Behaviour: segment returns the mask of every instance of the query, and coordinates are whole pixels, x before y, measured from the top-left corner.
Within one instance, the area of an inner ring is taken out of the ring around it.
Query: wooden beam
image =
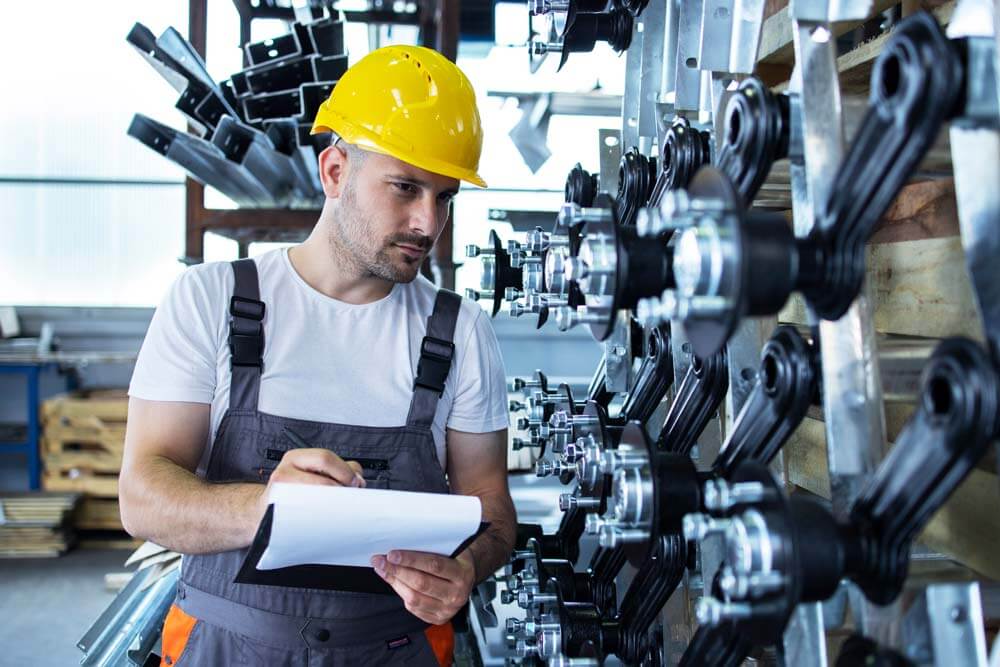
[[[758,61],[765,63],[783,63],[790,64],[794,62],[793,32],[794,25],[789,6],[785,6],[774,14],[765,19],[762,29],[760,44],[758,52]],[[837,37],[852,30],[866,21],[896,4],[897,0],[874,0],[872,11],[864,21],[855,21],[836,23],[832,25],[833,35]]]
[[[958,216],[953,179],[941,179],[909,184],[903,188],[884,215],[870,241],[873,244],[890,243],[959,236]]]

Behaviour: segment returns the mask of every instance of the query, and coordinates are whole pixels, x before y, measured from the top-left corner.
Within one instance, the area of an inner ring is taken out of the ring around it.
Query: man
[[[163,665],[286,665],[449,664],[453,638],[449,621],[468,599],[472,587],[504,563],[514,543],[515,515],[506,482],[506,395],[502,362],[489,321],[477,305],[431,285],[418,270],[445,224],[461,179],[485,187],[477,173],[482,137],[473,90],[462,72],[438,53],[419,47],[391,46],[370,53],[343,76],[317,115],[313,133],[332,131],[338,139],[318,157],[326,201],[315,229],[303,244],[244,261],[194,266],[180,277],[154,315],[130,387],[129,421],[120,484],[121,519],[129,532],[185,554],[177,598],[163,629]],[[372,487],[477,495],[491,528],[455,559],[411,551],[374,556],[371,565],[399,596],[232,583],[267,506],[267,487],[277,482]]]

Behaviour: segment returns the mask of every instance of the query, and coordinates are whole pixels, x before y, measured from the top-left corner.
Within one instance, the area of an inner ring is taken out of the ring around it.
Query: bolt
[[[557,217],[557,221],[558,225],[568,227],[576,224],[581,211],[581,207],[574,203],[564,203],[560,208]]]
[[[525,440],[521,438],[516,438],[516,437],[512,439],[512,449],[515,451],[519,451],[522,449],[537,446],[536,444]]]
[[[511,590],[505,590],[501,591],[500,598],[502,604],[510,604],[516,601],[516,595],[515,591]]]
[[[492,299],[494,296],[494,290],[487,290],[477,291],[471,288],[467,288],[465,293],[467,298],[477,301],[481,299]]]
[[[515,301],[523,296],[523,292],[515,287],[510,286],[505,288],[504,297],[506,301]]]
[[[514,650],[516,646],[518,639],[517,635],[511,634],[507,634],[505,637],[505,642],[508,649]],[[515,664],[522,664],[519,660]]]
[[[752,616],[752,606],[747,603],[725,603],[710,597],[702,597],[696,602],[695,613],[699,624],[715,626],[723,620],[731,619],[748,618]]]
[[[517,639],[515,646],[515,651],[518,656],[524,658],[529,656],[537,651],[537,647],[522,639]]]
[[[585,533],[589,535],[598,535],[601,529],[605,524],[606,522],[604,518],[597,514],[587,514],[585,521]]]
[[[512,380],[512,391],[520,391],[527,386],[527,381],[519,377],[517,377]]]
[[[566,331],[575,326],[578,322],[576,311],[567,306],[556,308],[555,315],[557,326],[560,331]]]
[[[587,277],[589,272],[587,264],[578,257],[568,257],[563,263],[562,271],[567,280],[578,283]]]
[[[491,256],[495,255],[495,250],[489,247],[483,248],[474,244],[466,245],[465,252],[465,257],[472,258],[480,256]]]
[[[517,549],[513,551],[512,556],[512,560],[516,561],[530,559],[535,557],[536,553],[534,550],[529,548],[530,549]]]
[[[699,513],[692,513],[684,516],[682,523],[684,536],[687,541],[699,541],[711,533],[724,533],[732,522],[732,519],[716,519],[708,515]]]
[[[519,417],[516,422],[516,428],[519,430],[528,430],[530,427],[530,423],[527,417]]]
[[[649,297],[638,300],[636,311],[636,318],[640,324],[647,327],[656,325],[662,322],[660,301],[658,297]]]
[[[556,473],[555,465],[551,461],[545,460],[537,460],[535,470],[537,477],[545,477],[550,476]]]
[[[514,300],[516,301],[511,301],[509,308],[509,315],[516,318],[521,316],[530,311],[523,302],[518,301]]]
[[[723,479],[713,479],[706,482],[704,488],[704,504],[707,509],[713,511],[726,511],[738,504],[758,503],[765,499],[766,492],[764,485],[758,482],[743,482],[730,485]]]
[[[579,508],[585,510],[597,510],[600,506],[600,499],[588,497],[575,496],[571,493],[564,493],[559,495],[559,507],[561,511],[567,511],[574,508]]]
[[[520,411],[526,409],[526,404],[516,400],[510,400],[508,405],[509,411],[513,412]]]
[[[648,531],[637,529],[622,529],[609,525],[603,525],[598,535],[598,542],[601,547],[608,548],[614,548],[621,544],[630,544],[639,543],[649,539],[649,535]]]
[[[569,7],[569,3],[565,0],[532,0],[530,5],[532,14],[537,16],[547,14],[556,11],[567,11]]]
[[[518,593],[517,603],[520,607],[526,609],[543,605],[557,602],[556,596],[549,594],[537,593],[527,590],[523,590]]]

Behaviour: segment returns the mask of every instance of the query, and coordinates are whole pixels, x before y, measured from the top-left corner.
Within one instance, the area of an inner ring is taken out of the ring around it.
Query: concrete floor
[[[21,559],[0,559],[0,644],[0,667],[62,667],[79,664],[82,654],[75,645],[115,596],[104,588],[104,574],[111,572],[125,572],[123,565],[131,551],[76,549],[59,558]]]

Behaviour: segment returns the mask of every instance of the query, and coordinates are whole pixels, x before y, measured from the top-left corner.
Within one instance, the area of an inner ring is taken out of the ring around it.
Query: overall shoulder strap
[[[453,341],[456,323],[461,306],[461,297],[455,293],[441,288],[437,294],[433,311],[428,319],[426,334],[422,340],[413,395],[406,424],[410,426],[420,426],[429,427],[432,423],[451,368],[455,346]]]
[[[265,304],[259,300],[259,280],[255,262],[251,259],[242,259],[232,262],[235,279],[234,290],[230,300],[229,341],[231,360],[230,409],[257,410],[264,344],[263,320],[265,313]]]

